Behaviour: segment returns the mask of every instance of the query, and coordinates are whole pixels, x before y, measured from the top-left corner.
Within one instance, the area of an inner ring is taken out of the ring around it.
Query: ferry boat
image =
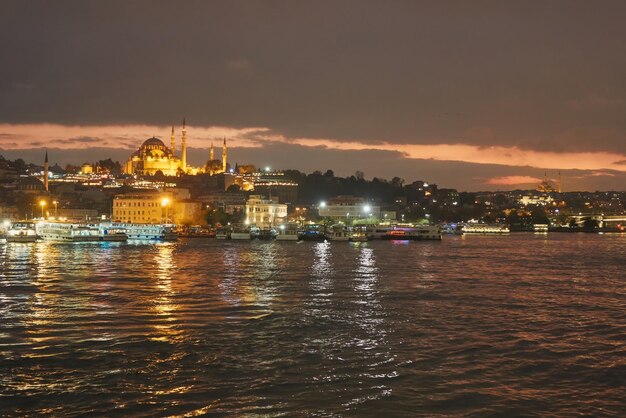
[[[352,242],[367,242],[368,240],[367,232],[366,228],[360,227],[354,227],[351,232],[350,234],[349,241]]]
[[[508,226],[504,224],[496,224],[474,223],[469,224],[464,224],[460,227],[462,234],[506,234],[510,232],[510,230]]]
[[[255,238],[261,240],[270,240],[275,239],[277,235],[275,230],[271,229],[257,229],[255,233],[253,234],[253,238]]]
[[[220,227],[216,230],[215,237],[217,239],[230,239],[231,237],[231,231],[229,227]]]
[[[35,223],[30,221],[13,222],[7,231],[6,238],[6,242],[20,242],[24,243],[29,242],[33,242],[37,241],[39,237],[37,234],[35,227]]]
[[[250,240],[253,238],[249,227],[242,225],[236,224],[238,225],[233,225],[230,235],[230,239],[235,240]]]
[[[297,224],[293,223],[287,223],[289,224],[279,226],[279,231],[276,236],[276,240],[281,241],[298,241],[298,228]]]
[[[127,240],[145,240],[168,241],[174,241],[178,239],[178,235],[175,230],[175,225],[169,224],[144,224],[128,223],[104,222],[98,225],[102,231],[117,231],[127,235]]]
[[[391,228],[391,227],[387,226],[377,225],[366,225],[365,229],[368,240],[386,239],[387,235]]]
[[[391,228],[383,238],[389,240],[442,240],[442,234],[441,230],[438,226],[430,225],[417,225],[415,226],[395,226]]]
[[[335,224],[330,227],[327,234],[330,241],[349,241],[352,234],[348,227],[342,224]]]
[[[299,239],[306,241],[324,241],[329,237],[324,233],[322,225],[316,224],[308,224],[310,225],[305,225],[304,229],[299,233]]]
[[[42,239],[50,241],[69,242],[94,242],[115,240],[118,241],[124,241],[128,238],[126,234],[116,234],[109,239],[105,239],[104,234],[100,231],[100,226],[80,223],[53,221],[41,221],[36,223],[36,232]]]

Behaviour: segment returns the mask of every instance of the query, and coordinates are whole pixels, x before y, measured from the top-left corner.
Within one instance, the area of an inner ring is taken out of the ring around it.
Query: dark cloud
[[[466,143],[486,146],[507,145],[550,151],[611,150],[626,152],[624,106],[626,98],[626,56],[624,52],[626,1],[611,0],[596,3],[583,0],[541,1],[395,1],[272,1],[179,2],[153,1],[60,1],[50,2],[6,1],[0,3],[0,62],[11,64],[0,66],[0,122],[48,122],[68,124],[105,124],[142,123],[164,125],[185,116],[196,125],[265,126],[290,138],[307,137],[400,143]]]

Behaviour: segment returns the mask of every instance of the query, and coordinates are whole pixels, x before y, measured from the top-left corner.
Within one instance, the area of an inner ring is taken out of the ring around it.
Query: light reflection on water
[[[508,237],[449,238],[441,242],[296,243],[199,240],[137,245],[120,243],[73,245],[46,243],[0,245],[0,410],[7,415],[144,415],[189,416],[196,414],[247,415],[323,415],[395,416],[420,415],[619,415],[626,407],[623,397],[626,371],[626,286],[623,268],[626,239],[620,236],[512,234]]]

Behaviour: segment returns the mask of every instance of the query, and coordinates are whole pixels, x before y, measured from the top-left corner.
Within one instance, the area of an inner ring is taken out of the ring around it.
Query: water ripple
[[[626,239],[619,236],[513,234],[509,237],[453,237],[440,242],[393,243],[377,241],[356,245],[345,243],[226,242],[211,240],[192,240],[152,245],[119,243],[70,245],[47,243],[0,245],[0,411],[7,416],[38,415],[124,415],[189,417],[205,415],[312,416],[481,416],[486,415],[621,416],[626,407],[626,279],[623,272]]]

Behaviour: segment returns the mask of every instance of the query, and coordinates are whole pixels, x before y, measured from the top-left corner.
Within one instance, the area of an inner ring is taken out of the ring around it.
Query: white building
[[[350,196],[338,196],[327,202],[322,202],[319,206],[319,216],[339,221],[348,221],[353,219],[366,218],[380,218],[381,214],[380,206],[374,205],[365,201],[361,198]]]
[[[281,224],[287,216],[287,204],[280,204],[272,200],[268,200],[259,195],[251,195],[247,201],[245,209],[246,219],[246,223],[250,225],[254,225],[261,228],[268,228]]]

